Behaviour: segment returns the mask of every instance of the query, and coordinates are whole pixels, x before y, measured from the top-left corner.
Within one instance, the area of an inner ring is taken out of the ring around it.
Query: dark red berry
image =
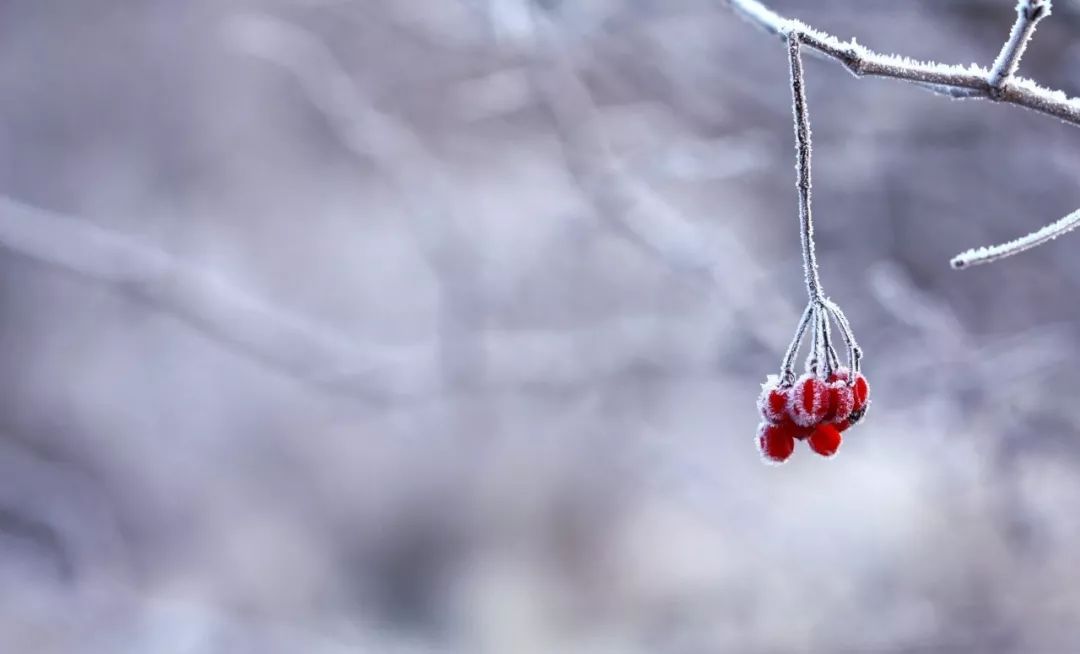
[[[839,429],[835,426],[831,424],[826,423],[818,426],[811,435],[809,439],[809,444],[812,450],[820,455],[828,457],[834,455],[840,447],[842,441],[842,437]]]
[[[854,397],[853,412],[858,412],[864,409],[867,403],[870,391],[867,379],[861,373],[857,373],[852,388]]]
[[[763,459],[767,462],[777,464],[782,463],[790,457],[794,450],[794,436],[791,428],[784,425],[775,425],[767,423],[760,423],[758,431],[758,446]]]
[[[839,380],[847,381],[850,377],[850,372],[848,368],[844,366],[840,366],[833,370],[833,372],[828,376],[827,381],[832,382]]]

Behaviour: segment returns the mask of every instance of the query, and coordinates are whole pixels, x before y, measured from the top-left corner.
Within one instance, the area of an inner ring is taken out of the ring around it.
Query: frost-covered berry
[[[834,379],[832,375],[827,385],[828,391],[828,407],[823,422],[840,423],[848,419],[854,407],[854,392],[845,379]]]
[[[762,391],[758,399],[758,409],[763,419],[774,424],[782,422],[787,418],[788,389],[781,387],[777,376],[771,374],[762,386]]]
[[[828,377],[827,381],[830,382],[841,380],[847,381],[850,377],[850,370],[845,366],[841,366],[834,369],[832,373]]]
[[[867,406],[869,395],[870,390],[867,379],[861,373],[857,373],[852,388],[854,396],[853,412],[860,412]]]
[[[812,427],[821,422],[828,410],[828,388],[826,382],[808,373],[800,377],[789,391],[788,402],[788,414],[797,425],[805,427]]]
[[[826,422],[816,427],[809,439],[809,444],[812,450],[820,455],[828,457],[834,455],[840,447],[842,441],[842,437],[839,429],[835,426]]]
[[[772,424],[764,422],[759,424],[757,441],[759,450],[763,459],[767,462],[777,464],[781,463],[790,457],[794,450],[794,440],[793,425],[787,424]]]

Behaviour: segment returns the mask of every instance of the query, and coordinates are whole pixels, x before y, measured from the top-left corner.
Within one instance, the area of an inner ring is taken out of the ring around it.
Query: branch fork
[[[1060,91],[1044,88],[1036,82],[1016,75],[1022,58],[1038,24],[1052,12],[1052,0],[1017,0],[1016,17],[1008,38],[991,67],[948,65],[931,62],[918,62],[906,57],[875,52],[851,40],[844,41],[797,21],[782,17],[757,0],[724,0],[736,13],[760,28],[791,43],[797,43],[838,62],[857,77],[874,76],[908,81],[935,93],[956,99],[982,99],[1019,106],[1055,117],[1069,124],[1080,126],[1080,98],[1070,97]],[[956,256],[951,262],[953,268],[965,268],[1006,258],[1050,241],[1080,225],[1080,212],[1075,212],[1028,235],[1000,245],[971,249]]]

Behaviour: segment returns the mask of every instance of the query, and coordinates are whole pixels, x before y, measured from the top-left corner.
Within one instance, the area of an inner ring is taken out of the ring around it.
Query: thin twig
[[[807,306],[798,323],[795,334],[783,357],[781,366],[780,383],[785,386],[790,385],[795,381],[794,366],[794,362],[796,358],[806,331],[810,323],[814,316],[814,306],[811,302]]]
[[[1067,97],[1064,93],[1044,88],[1032,80],[1016,77],[1010,79],[999,89],[989,84],[990,71],[982,67],[951,65],[929,62],[919,62],[903,56],[877,53],[853,41],[842,41],[836,37],[813,28],[799,21],[784,18],[756,0],[721,0],[750,22],[770,33],[784,39],[792,32],[797,32],[803,44],[820,54],[839,62],[856,76],[871,76],[895,78],[912,82],[936,92],[952,97],[989,99],[1019,106],[1054,116],[1068,123],[1080,126],[1080,99]]]
[[[999,245],[971,249],[960,254],[953,258],[950,263],[954,269],[967,268],[976,265],[994,262],[1033,248],[1050,241],[1080,226],[1080,209],[1055,222],[1027,235]]]
[[[1012,28],[1009,38],[1004,45],[993,65],[987,82],[992,88],[1000,90],[1004,85],[1016,72],[1023,55],[1039,21],[1051,13],[1051,0],[1019,0],[1017,6],[1017,18]]]
[[[811,137],[800,48],[800,39],[794,32],[788,40],[796,149],[797,185],[799,201],[799,219],[805,279],[810,302],[820,302],[823,298],[816,260],[811,202]]]
[[[824,305],[825,309],[835,321],[840,329],[841,334],[848,348],[848,364],[853,373],[859,372],[861,368],[862,351],[855,338],[854,333],[845,315],[839,307],[839,306],[830,300],[825,300]],[[854,374],[850,379],[854,380]]]

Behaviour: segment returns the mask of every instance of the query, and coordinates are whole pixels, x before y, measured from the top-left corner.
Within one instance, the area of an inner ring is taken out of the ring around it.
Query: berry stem
[[[845,315],[839,307],[839,306],[830,300],[825,300],[824,305],[827,312],[833,317],[840,329],[841,334],[848,347],[848,362],[852,372],[848,383],[852,383],[855,377],[855,373],[859,372],[861,368],[862,351],[855,339],[854,333]]]
[[[825,299],[819,277],[816,259],[811,208],[811,136],[801,55],[801,38],[799,32],[793,29],[787,35],[789,53],[796,148],[797,187],[799,198],[799,215],[805,279],[808,295],[811,303],[822,303]]]
[[[796,376],[794,372],[794,362],[796,358],[806,331],[815,314],[814,307],[814,303],[809,303],[803,313],[800,319],[793,339],[789,345],[782,361],[780,380],[781,386],[789,386],[794,383]]]

